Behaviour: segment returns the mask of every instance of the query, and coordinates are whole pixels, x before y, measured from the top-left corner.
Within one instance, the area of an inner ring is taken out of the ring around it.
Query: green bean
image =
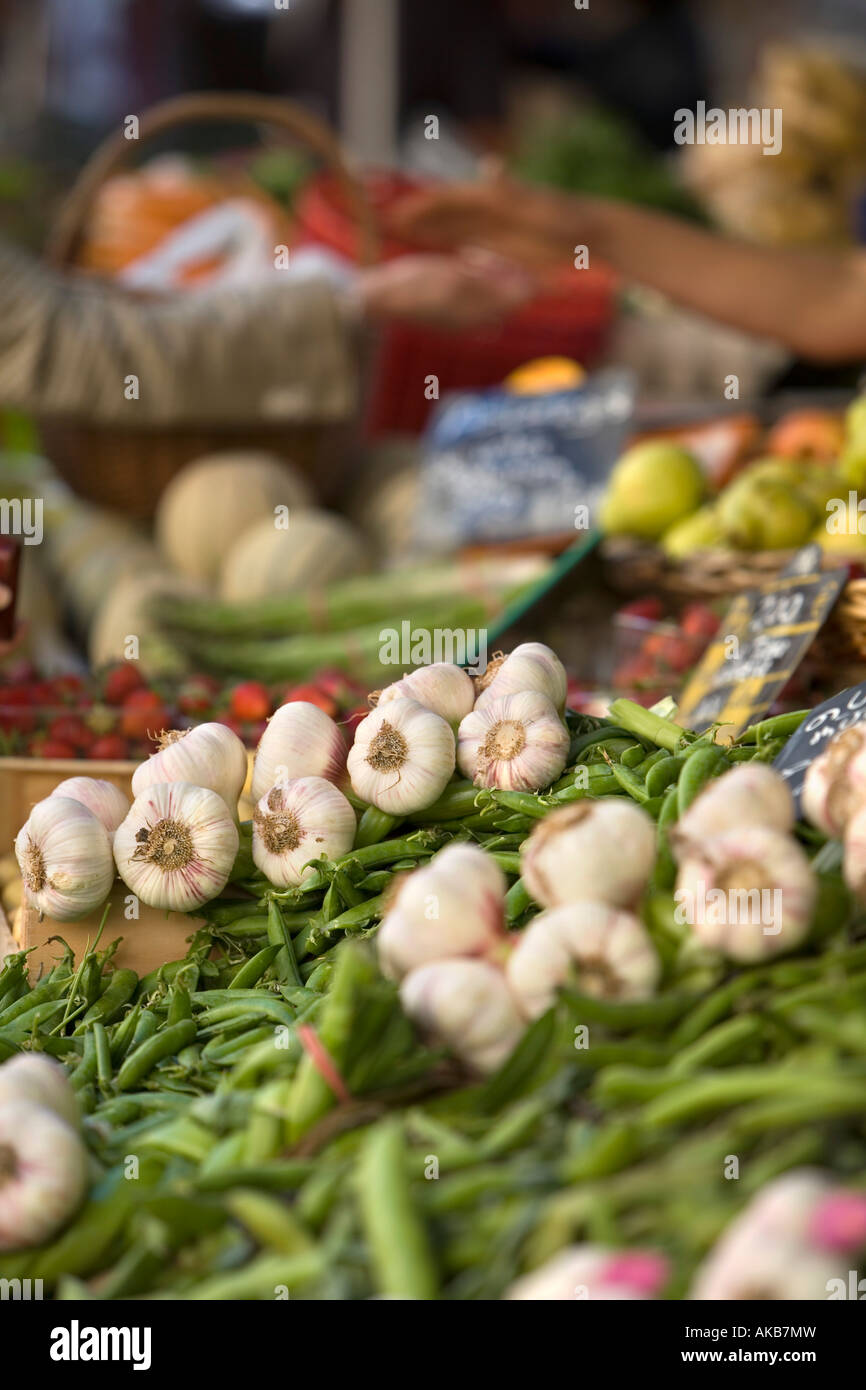
[[[582,1023],[599,1023],[616,1030],[629,1032],[637,1028],[660,1026],[671,1023],[685,1013],[694,1001],[694,995],[683,992],[668,992],[646,1001],[625,1001],[607,1000],[581,994],[567,988],[562,990],[562,997],[567,1002],[570,1012]]]
[[[52,1003],[63,998],[69,981],[63,978],[53,978],[54,971],[50,976],[38,984],[24,996],[12,1003],[0,1016],[0,1030],[4,1030],[13,1022],[17,1023],[21,1018],[43,1003]]]
[[[94,1039],[96,1062],[96,1073],[100,1089],[106,1091],[110,1089],[113,1075],[113,1069],[108,1038],[104,1025],[97,1020],[92,1025]]]
[[[135,992],[139,982],[137,973],[131,969],[123,968],[114,971],[104,992],[88,1009],[74,1031],[77,1035],[89,1026],[96,1021],[107,1024],[112,1022],[132,997]]]
[[[97,1073],[97,1060],[95,1034],[89,1030],[84,1039],[84,1050],[81,1058],[69,1077],[70,1083],[77,1092],[94,1079]]]
[[[668,787],[677,781],[683,764],[682,758],[665,754],[660,760],[655,763],[646,774],[646,788],[648,795],[655,796],[663,794]]]
[[[518,921],[532,904],[533,900],[522,878],[518,878],[508,891],[505,898],[505,921],[509,926]]]
[[[194,1040],[197,1032],[195,1022],[187,1018],[157,1033],[133,1049],[124,1061],[118,1073],[116,1082],[117,1088],[120,1092],[131,1090],[150,1074],[159,1061],[176,1054]]]
[[[265,947],[254,955],[241,965],[233,976],[228,987],[230,991],[250,988],[258,982],[283,948],[282,941]]]
[[[275,1026],[257,1024],[237,1036],[221,1041],[218,1036],[204,1047],[202,1055],[206,1061],[227,1066],[232,1065],[235,1059],[255,1044],[268,1042],[273,1049],[275,1045]]]
[[[750,726],[739,736],[738,742],[742,744],[762,744],[771,739],[782,738],[787,739],[796,731],[810,712],[806,709],[794,712],[777,715]]]
[[[358,1161],[357,1188],[362,1223],[369,1243],[378,1291],[383,1295],[407,1299],[434,1299],[438,1292],[438,1279],[425,1226],[414,1205],[407,1173],[407,1152],[404,1132],[398,1121],[388,1119],[372,1127],[367,1135]]]
[[[208,1162],[192,1181],[198,1191],[209,1192],[223,1191],[238,1187],[261,1188],[278,1191],[290,1191],[297,1190],[320,1170],[316,1161],[299,1159],[282,1159],[260,1164],[237,1164],[220,1168],[206,1167]]]
[[[402,818],[389,815],[372,806],[367,806],[360,817],[355,838],[355,847],[359,848],[380,842],[392,833],[401,823]]]
[[[267,1255],[258,1257],[241,1269],[214,1275],[201,1281],[179,1297],[195,1301],[273,1300],[279,1290],[285,1289],[290,1297],[296,1290],[312,1283],[324,1273],[324,1258],[318,1250],[312,1249],[293,1255]]]
[[[764,1030],[760,1019],[751,1015],[742,1015],[722,1022],[676,1054],[670,1068],[672,1074],[682,1075],[690,1073],[709,1065],[717,1065],[721,1059],[727,1060],[742,1054],[744,1046],[758,1039]]]
[[[678,816],[682,817],[686,811],[709,780],[723,771],[728,765],[723,749],[715,745],[710,745],[705,748],[701,748],[688,758],[681,771],[677,785],[677,802]]]
[[[753,1099],[785,1099],[790,1091],[799,1100],[810,1094],[818,1099],[841,1085],[841,1078],[820,1074],[813,1074],[799,1067],[788,1070],[778,1067],[731,1068],[717,1075],[701,1076],[683,1081],[665,1094],[658,1095],[644,1110],[644,1122],[652,1127],[674,1124]],[[866,1104],[866,1081],[859,1080],[854,1088],[860,1094],[861,1104]]]
[[[275,897],[271,896],[268,900],[268,938],[271,945],[275,945],[279,948],[274,964],[278,979],[284,983],[302,984],[292,938],[282,917],[281,908]]]

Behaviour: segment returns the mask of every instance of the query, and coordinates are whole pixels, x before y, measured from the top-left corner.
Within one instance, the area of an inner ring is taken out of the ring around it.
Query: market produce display
[[[551,649],[533,641],[517,647],[474,680],[445,662],[417,670],[375,696],[348,755],[339,729],[318,706],[289,702],[276,713],[258,747],[253,823],[237,824],[244,746],[227,727],[206,723],[173,740],[136,770],[131,807],[76,779],[36,806],[15,842],[28,896],[60,921],[91,913],[116,892],[192,914],[187,953],[140,978],[98,934],[77,961],[59,942],[55,966],[36,980],[24,952],[9,956],[0,975],[0,1278],[39,1278],[56,1298],[571,1299],[580,1285],[590,1298],[821,1299],[862,1259],[866,1240],[862,1111],[864,1102],[863,739],[860,727],[841,735],[810,768],[800,821],[784,779],[770,766],[804,714],[766,718],[726,746],[678,726],[671,701],[651,709],[619,699],[602,720],[568,710],[565,672]]]

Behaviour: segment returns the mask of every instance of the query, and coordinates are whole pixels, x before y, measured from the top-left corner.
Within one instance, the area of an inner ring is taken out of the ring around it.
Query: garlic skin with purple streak
[[[651,1299],[658,1295],[668,1279],[668,1263],[664,1256],[652,1251],[632,1250],[617,1250],[587,1244],[569,1247],[559,1252],[532,1272],[516,1280],[506,1291],[503,1297],[510,1301],[622,1300],[627,1301]]]
[[[347,762],[352,787],[358,797],[390,815],[403,816],[432,805],[443,792],[453,773],[455,765],[455,739],[450,725],[438,715],[414,700],[397,698],[375,709],[358,725]]]
[[[671,842],[677,854],[683,854],[690,844],[700,844],[715,835],[747,825],[765,826],[784,833],[793,829],[795,817],[794,803],[786,779],[766,764],[752,761],[739,763],[721,776],[709,781],[671,830]]]
[[[560,776],[566,764],[569,746],[569,735],[550,700],[539,692],[523,691],[487,703],[482,709],[478,706],[462,720],[458,730],[457,761],[462,773],[478,787],[525,791],[545,790]]]
[[[52,794],[34,806],[27,821],[16,837],[15,850],[28,900],[43,914],[58,921],[75,921],[100,907],[109,893],[115,878],[110,837],[103,824],[93,812],[76,799]]]
[[[309,862],[323,856],[334,860],[351,850],[356,830],[356,815],[344,794],[325,778],[309,776],[274,785],[258,802],[253,815],[252,854],[255,864],[274,886],[283,888],[297,885],[315,872]]]
[[[512,999],[502,972],[487,961],[471,959],[436,960],[413,970],[404,979],[400,988],[400,998],[407,1016],[434,1041],[445,1045],[473,1070],[482,1074],[493,1072],[505,1061],[522,1035],[525,1025]]]
[[[480,709],[509,695],[532,691],[546,695],[560,715],[564,712],[567,694],[567,677],[564,666],[551,648],[542,643],[529,642],[518,645],[509,655],[494,657],[484,672],[476,681],[476,708]]]
[[[110,838],[128,813],[130,806],[129,798],[114,784],[105,780],[81,776],[67,779],[60,782],[51,795],[65,796],[80,802],[94,813],[104,826]]]
[[[799,945],[808,933],[817,896],[817,881],[807,857],[795,840],[775,830],[747,825],[740,830],[732,830],[692,849],[680,863],[675,892],[677,921],[689,924],[702,944],[741,964],[758,963]]]
[[[88,1154],[79,1133],[52,1111],[27,1100],[19,1099],[0,1105],[0,1251],[31,1247],[40,1244],[56,1232],[73,1214],[83,1201],[88,1185]]]
[[[532,897],[544,907],[556,907],[569,902],[588,901],[604,902],[623,907],[631,906],[643,892],[653,868],[656,854],[656,828],[650,817],[631,801],[617,796],[595,799],[587,798],[555,810],[537,824],[523,848],[521,860],[522,877]]]
[[[433,857],[428,864],[411,872],[398,886],[375,938],[382,972],[396,980],[430,961],[464,957],[485,957],[496,953],[505,944],[504,909],[506,879],[492,857],[481,849],[469,844],[452,844]]]
[[[336,784],[344,777],[346,760],[346,744],[341,730],[325,711],[310,702],[291,701],[279,707],[271,717],[259,741],[254,760],[251,791],[254,802],[258,802],[274,786],[300,777],[319,777]]]
[[[148,906],[181,912],[195,909],[219,894],[228,881],[238,849],[239,837],[236,824],[224,801],[212,790],[179,781],[151,786],[138,797],[114,838],[114,854],[118,872],[130,889]]]
[[[456,726],[473,707],[475,696],[473,681],[466,671],[454,664],[443,662],[417,668],[379,692],[375,702],[378,708],[399,698],[408,698],[416,701],[437,714],[452,726]]]
[[[558,989],[572,979],[577,992],[597,998],[625,1001],[643,1000],[654,995],[661,973],[659,958],[646,928],[636,916],[603,903],[581,901],[543,912],[531,920],[508,958],[505,969],[509,987],[522,1013],[530,1020],[540,1016],[555,1001]]]

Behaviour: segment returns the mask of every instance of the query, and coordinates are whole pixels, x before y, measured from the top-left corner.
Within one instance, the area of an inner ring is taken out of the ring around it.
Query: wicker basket
[[[254,420],[240,421],[230,429],[191,424],[187,427],[122,428],[92,425],[59,417],[39,421],[45,451],[63,477],[82,497],[144,520],[153,515],[159,496],[176,473],[191,459],[214,450],[238,447],[265,449],[286,457],[312,480],[321,500],[330,500],[340,491],[349,431],[346,427],[316,424],[275,426]],[[47,255],[54,266],[72,267],[95,197],[106,180],[121,169],[143,142],[187,123],[241,122],[280,128],[312,150],[335,173],[357,228],[357,261],[368,265],[377,257],[377,232],[363,185],[352,171],[331,131],[313,115],[289,102],[250,94],[198,94],[188,95],[160,104],[141,116],[138,141],[128,141],[121,131],[109,138],[91,157],[67,200],[50,239]]]
[[[627,537],[610,537],[603,542],[601,549],[606,581],[616,592],[629,595],[655,593],[675,599],[713,599],[757,588],[780,573],[793,558],[794,550],[754,551],[707,550],[698,552],[684,560],[676,560],[666,555],[659,547]],[[824,559],[824,568],[839,568],[839,557],[831,556]]]

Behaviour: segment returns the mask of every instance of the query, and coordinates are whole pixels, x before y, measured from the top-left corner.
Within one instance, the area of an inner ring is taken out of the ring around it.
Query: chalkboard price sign
[[[848,688],[815,708],[788,741],[774,763],[775,768],[787,779],[799,813],[801,795],[807,770],[811,762],[821,754],[835,735],[852,726],[866,720],[866,682]]]
[[[810,545],[799,552],[783,572],[760,589],[735,597],[715,637],[683,693],[676,718],[683,726],[700,732],[718,723],[726,736],[735,736],[769,709],[801,660],[830,611],[848,577],[847,570],[820,572],[820,547]]]

